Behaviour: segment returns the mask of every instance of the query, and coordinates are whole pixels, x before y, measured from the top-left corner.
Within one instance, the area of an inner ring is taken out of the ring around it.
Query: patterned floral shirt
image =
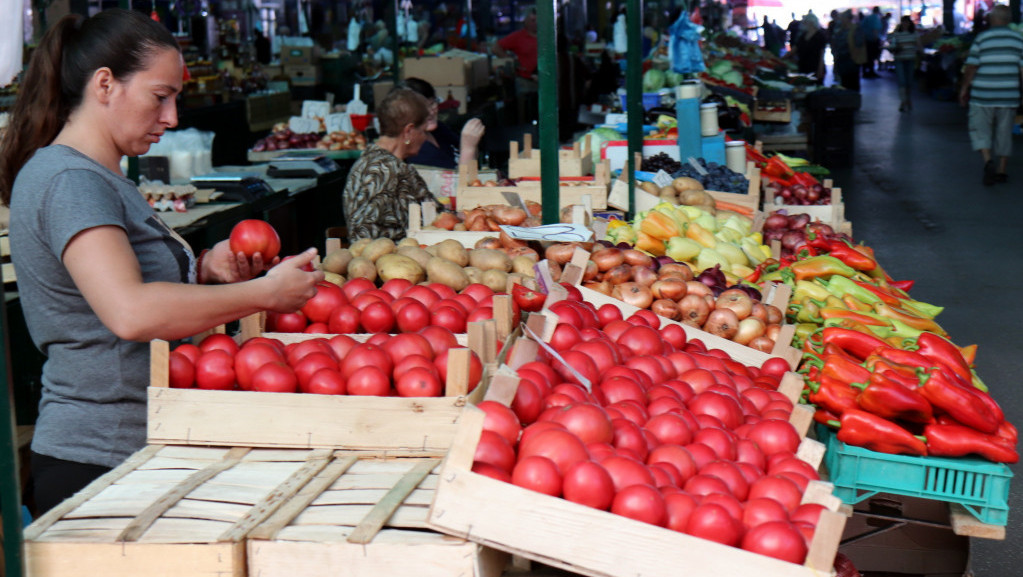
[[[348,176],[343,194],[343,209],[347,224],[349,242],[364,238],[374,238],[389,237],[396,241],[405,238],[408,224],[408,204],[436,200],[417,171],[411,166],[376,144],[372,144],[363,153],[353,166]]]

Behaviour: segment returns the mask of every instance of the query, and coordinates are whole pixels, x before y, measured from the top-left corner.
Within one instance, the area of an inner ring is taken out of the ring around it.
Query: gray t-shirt
[[[195,258],[185,242],[162,222],[131,182],[70,147],[55,145],[39,149],[19,173],[13,186],[10,229],[12,256],[18,275],[18,289],[30,334],[36,346],[48,357],[43,367],[41,404],[31,450],[58,459],[114,467],[146,444],[146,389],[149,378],[149,343],[121,340],[103,325],[79,291],[61,259],[70,240],[86,229],[109,225],[124,229],[139,261],[144,281],[195,282]]]

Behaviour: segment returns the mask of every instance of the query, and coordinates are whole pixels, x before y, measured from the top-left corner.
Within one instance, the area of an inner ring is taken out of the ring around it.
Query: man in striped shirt
[[[1007,181],[1006,169],[1012,143],[1012,128],[1016,111],[1021,102],[1021,82],[1023,78],[1023,35],[1009,28],[1011,13],[1006,5],[996,5],[988,14],[989,29],[977,35],[965,63],[963,83],[960,95],[960,104],[969,103],[969,129],[973,149],[980,151],[985,162],[982,183],[986,185]],[[997,170],[994,164],[993,155],[998,157]]]

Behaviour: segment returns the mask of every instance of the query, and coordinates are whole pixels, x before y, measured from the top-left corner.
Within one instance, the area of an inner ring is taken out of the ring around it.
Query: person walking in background
[[[803,74],[815,74],[818,84],[822,84],[826,73],[826,67],[824,61],[824,52],[828,43],[825,32],[820,29],[818,19],[812,14],[807,14],[799,27],[799,34],[793,41],[793,47],[797,61],[798,71]]]
[[[973,151],[980,151],[984,162],[982,182],[986,186],[1007,181],[1007,162],[1012,150],[1012,130],[1015,113],[1021,102],[1020,84],[1023,79],[1023,35],[1007,27],[1011,20],[1011,12],[1006,5],[995,5],[987,15],[989,29],[977,35],[971,47],[965,63],[963,83],[959,97],[960,104],[969,106],[969,129]],[[997,168],[994,163],[993,156],[998,156]]]
[[[765,14],[762,25],[763,33],[764,48],[774,56],[778,56],[784,43],[784,31],[780,29],[777,25],[769,21]]]
[[[863,78],[877,78],[876,65],[881,53],[881,43],[882,21],[879,7],[875,6],[869,14],[858,24],[862,31],[866,53],[866,60],[863,66]]]
[[[500,39],[493,47],[494,53],[499,57],[507,57],[509,53],[514,54],[517,60],[516,91],[518,102],[519,122],[531,118],[536,118],[536,110],[538,86],[537,72],[538,62],[537,17],[536,10],[531,9],[526,15],[521,28]]]
[[[830,40],[834,63],[834,76],[844,88],[858,92],[860,88],[860,70],[859,65],[854,58],[854,48],[855,42],[853,16],[849,9],[839,14],[838,23]]]
[[[912,85],[916,64],[917,55],[921,48],[919,36],[916,32],[915,25],[910,17],[907,15],[902,17],[899,25],[889,37],[889,48],[894,57],[896,77],[899,89],[900,101],[900,112],[912,109]]]
[[[796,18],[795,12],[791,13],[792,18],[786,30],[788,39],[789,51],[795,50],[797,41],[800,35],[800,31],[801,21]]]

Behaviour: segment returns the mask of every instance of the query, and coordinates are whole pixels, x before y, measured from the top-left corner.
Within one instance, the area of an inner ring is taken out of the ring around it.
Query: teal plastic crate
[[[885,454],[849,445],[838,440],[835,433],[826,427],[817,425],[818,438],[827,445],[825,460],[831,480],[835,487],[834,494],[848,504],[854,504],[882,492],[950,502],[959,503],[982,522],[995,525],[1006,525],[1009,511],[1008,500],[1012,473],[1008,466],[978,458],[957,458],[921,457]]]

